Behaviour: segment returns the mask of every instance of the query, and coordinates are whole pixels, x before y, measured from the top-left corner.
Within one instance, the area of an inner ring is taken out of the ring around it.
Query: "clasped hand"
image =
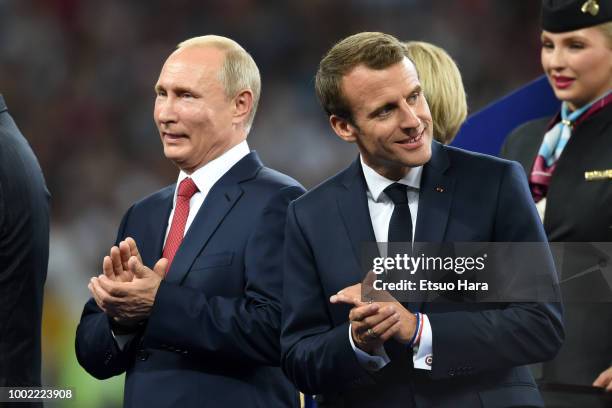
[[[330,302],[334,304],[348,304],[353,306],[349,313],[349,319],[351,323],[351,334],[356,347],[370,354],[380,347],[391,338],[402,344],[408,344],[412,338],[416,328],[416,317],[388,293],[380,293],[383,302],[362,302],[362,285],[361,283],[344,288],[330,298]]]
[[[134,326],[149,316],[160,284],[165,275],[168,264],[167,259],[162,258],[157,262],[152,270],[143,264],[135,241],[130,237],[111,248],[109,256],[105,256],[103,262],[103,273],[97,277],[91,278],[88,287],[97,305],[119,325],[127,327]]]

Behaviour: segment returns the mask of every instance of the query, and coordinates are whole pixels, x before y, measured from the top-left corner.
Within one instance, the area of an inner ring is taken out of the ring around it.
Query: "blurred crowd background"
[[[152,117],[155,83],[163,62],[178,42],[196,35],[217,34],[233,38],[252,54],[262,73],[262,99],[249,142],[267,165],[291,175],[310,188],[347,165],[356,155],[356,149],[334,136],[316,99],[312,81],[321,56],[335,41],[359,31],[384,31],[404,40],[428,41],[445,48],[457,62],[462,72],[472,113],[539,75],[539,1],[530,0],[281,0],[145,0],[0,0],[0,87],[10,111],[39,158],[52,196],[52,220],[50,260],[45,296],[43,352],[45,386],[73,388],[76,398],[69,402],[50,403],[46,406],[120,407],[123,377],[102,382],[94,379],[78,366],[74,353],[74,334],[83,305],[88,298],[87,283],[90,277],[101,273],[102,258],[113,244],[120,218],[132,202],[174,181],[178,170],[164,158]]]

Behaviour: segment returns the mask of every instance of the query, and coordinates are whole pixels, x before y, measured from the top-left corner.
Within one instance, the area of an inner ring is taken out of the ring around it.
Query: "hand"
[[[373,302],[372,305],[378,305],[376,311],[370,310],[371,311],[358,310],[358,316],[362,316],[367,317],[371,316],[370,312],[376,314],[379,311],[388,318],[394,315],[386,307],[392,307],[393,311],[399,315],[396,325],[389,325],[387,329],[392,329],[392,337],[398,342],[402,344],[408,344],[412,338],[416,329],[417,320],[413,313],[406,309],[402,304],[398,302],[386,291],[376,291],[376,299],[384,299],[384,302]],[[361,301],[361,295],[362,291],[361,284],[357,284],[348,287],[341,290],[330,298],[330,302],[336,304],[338,303],[351,304],[355,306],[350,313],[361,307],[369,304]],[[386,333],[377,331],[388,326],[386,325],[376,327],[372,326],[383,322],[382,317],[368,319],[360,328],[367,334],[369,329],[373,330],[374,335],[386,340]],[[351,314],[349,314],[353,331],[355,324],[355,320],[351,318]],[[357,346],[358,341],[357,336],[353,335],[353,339]],[[364,339],[362,334],[360,339]],[[370,338],[372,333],[370,331]]]
[[[143,265],[137,256],[131,256],[128,262],[128,269],[133,276],[132,281],[128,282],[115,281],[108,278],[105,274],[92,278],[88,287],[98,306],[116,322],[124,326],[132,326],[149,317],[157,291],[168,266],[168,260],[162,257],[156,264],[152,270]]]
[[[399,322],[400,316],[395,310],[393,306],[381,306],[375,303],[370,304],[366,304],[352,308],[349,314],[349,319],[351,322],[351,335],[355,346],[368,353],[372,354],[388,340],[398,332],[399,328]]]
[[[603,371],[592,384],[595,387],[605,388],[606,391],[611,392],[612,392],[612,367],[609,367],[609,368]]]
[[[125,240],[120,242],[118,248],[117,246],[113,246],[110,251],[110,256],[104,257],[103,264],[103,273],[110,280],[122,282],[130,282],[133,278],[133,273],[129,270],[128,263],[130,257],[135,256],[141,264],[142,262],[135,240],[128,236]]]

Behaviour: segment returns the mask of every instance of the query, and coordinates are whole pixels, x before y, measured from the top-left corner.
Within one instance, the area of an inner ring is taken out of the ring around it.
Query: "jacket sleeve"
[[[325,306],[328,302],[321,285],[311,247],[300,226],[293,203],[289,208],[286,230],[284,283],[283,294],[283,325],[281,333],[282,367],[289,379],[305,394],[315,394],[348,389],[361,384],[372,384],[373,381],[368,372],[361,367],[350,344],[348,322],[334,327]]]
[[[239,297],[207,296],[196,289],[162,281],[156,296],[154,305],[143,335],[144,345],[164,349],[172,348],[197,357],[214,355],[217,359],[221,355],[229,361],[238,361],[242,364],[252,364],[279,365],[280,347],[279,343],[282,279],[284,228],[287,208],[290,202],[305,191],[301,186],[289,186],[281,189],[271,197],[256,222],[254,232],[248,241],[244,257],[245,290],[244,295]]]

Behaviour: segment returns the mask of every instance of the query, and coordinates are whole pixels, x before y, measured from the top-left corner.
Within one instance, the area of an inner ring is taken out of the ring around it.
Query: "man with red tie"
[[[298,406],[298,393],[279,369],[280,353],[279,342],[282,252],[286,211],[289,202],[305,192],[301,185],[289,177],[263,166],[256,153],[249,151],[246,138],[252,124],[260,93],[260,75],[252,57],[234,41],[217,35],[191,38],[181,43],[165,62],[155,88],[156,95],[154,116],[161,138],[165,156],[180,168],[178,181],[134,204],[126,213],[119,228],[116,244],[103,260],[103,274],[91,279],[89,286],[92,297],[85,307],[77,332],[76,351],[79,362],[93,376],[103,379],[126,372],[124,407],[157,407]]]

